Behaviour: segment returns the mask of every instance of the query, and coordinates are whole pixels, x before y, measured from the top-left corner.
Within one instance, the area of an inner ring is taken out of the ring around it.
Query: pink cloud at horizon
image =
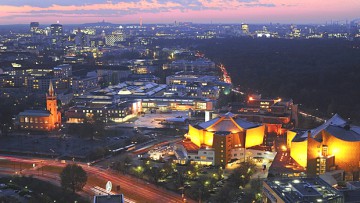
[[[77,6],[73,5],[53,5],[45,7],[39,7],[28,5],[17,6],[5,5],[0,5],[0,24],[12,24],[21,23],[25,24],[31,21],[38,21],[43,24],[52,23],[58,20],[62,23],[67,24],[75,23],[94,22],[104,20],[115,23],[137,23],[141,15],[144,23],[171,23],[175,21],[191,21],[197,23],[235,23],[245,22],[250,23],[266,23],[270,22],[291,23],[322,23],[332,20],[351,20],[360,17],[358,13],[360,6],[360,2],[353,0],[346,0],[342,1],[332,0],[326,1],[304,0],[300,1],[296,0],[291,1],[279,0],[269,1],[271,0],[198,0],[196,3],[184,5],[178,1],[160,1],[156,0],[152,1],[140,0],[141,1],[110,3],[86,4]]]

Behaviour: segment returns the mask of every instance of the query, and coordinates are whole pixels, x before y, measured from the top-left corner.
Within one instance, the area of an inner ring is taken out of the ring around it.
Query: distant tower
[[[51,36],[62,36],[63,34],[63,26],[60,24],[51,24],[50,29]]]
[[[142,28],[143,20],[141,16],[140,19],[140,28]]]
[[[101,35],[102,38],[105,38],[106,36],[105,30],[102,30]]]
[[[241,26],[242,34],[249,34],[249,25],[247,24],[242,23]]]
[[[31,33],[35,33],[39,28],[39,22],[31,22],[30,25],[30,31]]]
[[[46,101],[47,109],[50,113],[49,122],[49,129],[51,129],[58,128],[61,124],[61,114],[57,109],[57,98],[54,91],[53,85],[51,79],[50,81],[48,93],[46,96]]]

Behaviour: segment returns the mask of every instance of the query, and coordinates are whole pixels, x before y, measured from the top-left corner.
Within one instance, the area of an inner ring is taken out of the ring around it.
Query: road
[[[224,65],[222,64],[218,65],[218,66],[222,72],[223,74],[223,78],[224,82],[231,84],[232,82],[231,83],[231,78],[226,69]]]
[[[121,191],[124,193],[125,197],[130,197],[128,202],[141,202],[148,203],[152,202],[165,203],[178,203],[183,202],[181,195],[164,189],[151,184],[139,179],[129,176],[116,173],[110,170],[106,170],[92,166],[89,166],[83,163],[76,163],[81,166],[90,175],[97,177],[106,181],[111,181],[115,185],[121,185]],[[6,159],[14,162],[29,163],[41,164],[43,166],[50,166],[63,167],[66,165],[59,162],[53,160],[43,159],[35,159],[18,157],[8,156],[0,156],[0,159]],[[35,169],[26,169],[21,172],[22,174],[27,175],[32,175],[41,179],[55,184],[60,186],[59,174],[44,171],[44,174],[40,174],[40,172]],[[92,185],[89,183],[85,186],[83,195],[88,197],[94,195],[93,188],[99,185]],[[13,174],[13,171],[4,169],[0,169],[0,174]],[[187,200],[187,202],[195,202],[191,200]]]
[[[308,113],[302,112],[304,111],[299,111],[299,114],[304,115],[302,116],[314,118],[317,122],[325,122],[326,120],[322,118],[312,115]]]

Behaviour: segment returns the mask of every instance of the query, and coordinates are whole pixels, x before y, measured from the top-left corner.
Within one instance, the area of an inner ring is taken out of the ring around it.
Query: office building
[[[50,28],[50,32],[51,36],[56,36],[54,37],[58,36],[62,36],[63,34],[63,26],[60,24],[51,24]]]
[[[121,42],[124,41],[124,35],[121,33],[112,33],[114,34],[106,35],[105,40],[105,44],[109,46],[115,46],[117,42]]]
[[[39,22],[31,22],[30,25],[30,31],[32,34],[37,32],[39,28]]]

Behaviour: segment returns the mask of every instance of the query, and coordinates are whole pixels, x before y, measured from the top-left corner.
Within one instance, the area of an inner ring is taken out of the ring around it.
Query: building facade
[[[290,155],[297,163],[306,168],[308,175],[320,175],[326,172],[340,169],[345,171],[345,180],[359,180],[360,154],[360,127],[358,126],[349,125],[346,120],[342,119],[339,115],[335,114],[333,117],[323,124],[316,128],[303,132],[297,132],[289,131],[287,137],[288,143],[287,143],[290,148]]]
[[[46,96],[46,110],[27,110],[23,112],[21,112],[18,116],[18,123],[17,123],[20,129],[26,130],[47,131],[52,131],[60,128],[61,124],[61,112],[58,111],[57,104],[57,97],[56,97],[52,83],[50,82],[48,93]]]
[[[197,153],[201,160],[199,153],[204,150],[208,151],[212,151],[211,156],[213,160],[207,158],[207,156],[202,156],[205,161],[212,162],[213,165],[226,165],[233,159],[241,159],[238,157],[234,157],[233,154],[238,154],[233,152],[233,149],[249,148],[260,145],[263,143],[265,128],[263,125],[249,122],[245,120],[241,119],[230,113],[227,114],[200,124],[193,126],[189,125],[189,131],[185,136],[187,140],[179,144],[183,144],[185,150],[191,154],[195,154]],[[191,156],[187,158],[191,159]]]

